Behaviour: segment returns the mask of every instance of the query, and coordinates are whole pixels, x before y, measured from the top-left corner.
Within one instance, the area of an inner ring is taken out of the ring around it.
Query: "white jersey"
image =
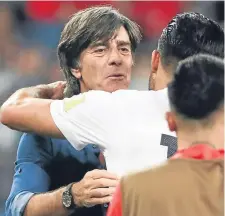
[[[167,158],[168,146],[159,145],[163,134],[174,136],[176,135],[169,131],[165,118],[165,114],[169,109],[167,94],[167,89],[157,91],[120,90],[112,93],[101,91],[91,91],[59,101],[55,101],[51,103],[51,114],[55,123],[67,140],[78,150],[80,150],[89,144],[97,144],[103,152],[105,157],[108,170],[119,175],[123,175],[133,171],[137,171],[157,165],[166,160]]]

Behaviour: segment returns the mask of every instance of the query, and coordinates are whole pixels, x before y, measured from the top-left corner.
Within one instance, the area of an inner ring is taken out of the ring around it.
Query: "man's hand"
[[[66,86],[66,82],[64,81],[56,81],[58,82],[51,83],[47,85],[50,91],[49,99],[53,99],[54,100],[59,99],[63,99],[64,97],[64,93],[63,93]]]
[[[90,207],[99,204],[109,203],[112,198],[112,196],[119,181],[119,177],[105,170],[94,170],[86,173],[83,179],[79,182],[73,185],[72,190],[73,197],[74,199],[74,203],[79,207]]]

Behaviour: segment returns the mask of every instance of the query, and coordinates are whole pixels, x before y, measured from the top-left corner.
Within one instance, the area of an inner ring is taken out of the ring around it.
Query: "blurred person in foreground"
[[[176,147],[175,133],[170,131],[164,118],[165,112],[169,109],[169,105],[166,86],[172,79],[175,66],[179,60],[191,55],[198,53],[209,53],[220,57],[224,57],[224,31],[217,23],[207,18],[200,14],[192,13],[184,13],[176,16],[163,31],[159,41],[158,50],[153,52],[151,79],[150,85],[154,83],[153,89],[163,89],[158,91],[149,91],[121,90],[111,93],[100,91],[92,91],[62,100],[40,99],[40,93],[37,97],[38,87],[19,90],[6,101],[1,110],[1,121],[6,125],[18,130],[29,131],[34,131],[40,134],[44,134],[55,137],[66,137],[76,150],[80,150],[90,143],[94,143],[100,147],[105,156],[108,170],[115,173],[120,176],[132,172],[151,167],[165,161],[170,154],[172,148]],[[106,52],[107,47],[103,47],[102,52]],[[51,91],[56,91],[52,87]],[[45,86],[46,89],[50,86]]]
[[[224,215],[224,63],[222,59],[207,55],[198,55],[186,59],[180,62],[175,74],[174,79],[168,86],[168,94],[170,106],[170,111],[166,113],[166,117],[170,131],[176,131],[178,142],[178,150],[176,154],[163,165],[150,170],[146,170],[138,173],[123,177],[115,192],[111,203],[108,210],[107,216],[142,216],[146,215],[157,216],[220,216]]]
[[[36,134],[27,133],[22,136],[19,145],[12,188],[6,204],[6,215],[9,216],[27,215],[25,216],[48,215],[67,215],[71,213],[76,216],[83,215],[104,215],[113,192],[118,181],[118,177],[114,174],[102,169],[106,167],[100,163],[101,157],[99,148],[95,145],[89,145],[80,152],[74,149],[67,140],[53,139],[47,136],[40,136]],[[39,92],[34,93],[39,97],[49,97],[53,99],[57,98],[70,97],[74,95],[94,89],[100,89],[110,92],[120,89],[127,89],[129,85],[133,61],[133,56],[136,48],[141,38],[139,27],[133,22],[111,7],[93,7],[75,13],[70,19],[62,32],[58,47],[58,55],[62,72],[64,73],[66,80],[66,84],[54,85],[38,85]],[[36,121],[36,125],[42,126]],[[97,204],[105,204],[101,206]]]

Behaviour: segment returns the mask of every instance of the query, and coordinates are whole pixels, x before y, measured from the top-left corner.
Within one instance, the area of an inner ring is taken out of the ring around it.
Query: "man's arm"
[[[30,216],[47,216],[51,215],[58,216],[68,215],[69,212],[62,206],[62,194],[66,187],[63,187],[51,192],[49,191],[50,178],[43,168],[51,159],[51,139],[29,134],[24,134],[19,145],[16,166],[15,170],[16,170],[13,180],[13,184],[11,190],[10,195],[6,203],[6,216],[23,216],[21,215]],[[81,181],[74,184],[72,189],[75,205],[78,207],[85,207],[85,205],[90,205],[90,206],[109,202],[116,186],[118,182],[117,176],[109,173],[105,170],[94,170],[87,173]]]
[[[62,99],[63,95],[63,90],[65,86],[65,82],[57,82],[47,85],[41,85],[34,87],[27,88],[21,89],[15,92],[2,106],[0,112],[0,121],[5,125],[13,129],[26,132],[35,132],[39,134],[52,136],[53,137],[63,138],[62,134],[55,124],[51,116],[50,109],[50,105],[54,98]]]
[[[31,197],[36,193],[40,193],[48,191],[49,186],[50,182],[50,179],[48,175],[42,167],[46,164],[50,156],[50,152],[51,146],[50,139],[42,138],[38,136],[29,134],[24,134],[21,138],[18,148],[17,154],[17,158],[15,164],[15,172],[12,185],[10,194],[6,202],[5,209],[6,207],[6,216],[12,216],[10,215],[16,216],[23,215],[24,209]],[[44,155],[42,151],[46,153]],[[38,142],[43,142],[43,144]],[[44,147],[44,149],[41,148]]]
[[[75,208],[86,207],[91,207],[100,204],[108,203],[110,202],[116,186],[118,182],[118,177],[115,175],[110,173],[105,170],[94,170],[88,172],[81,181],[73,184],[72,189],[73,201],[75,205]],[[62,195],[66,188],[67,187],[63,187],[59,189],[52,192],[34,195],[29,201],[26,207],[24,212],[24,216],[65,216],[72,212],[76,213],[76,209],[69,211],[63,207],[62,200]]]
[[[65,207],[64,209],[62,202],[62,195],[65,190],[66,187],[62,187],[62,188],[56,190],[52,192],[43,193],[37,194],[31,197],[26,206],[24,211],[23,216],[66,216],[73,211],[69,212]]]
[[[77,150],[81,150],[87,144],[93,143],[103,148],[105,148],[107,144],[107,133],[109,132],[108,128],[111,121],[110,116],[111,118],[110,112],[112,109],[112,101],[111,93],[100,91],[91,91],[62,100],[39,99],[35,97],[56,98],[55,94],[57,87],[62,93],[62,87],[58,83],[56,88],[52,88],[52,84],[46,85],[42,88],[39,86],[19,90],[6,101],[3,106],[0,113],[1,122],[7,126],[14,129],[31,132],[36,132],[34,133],[60,138],[65,137]]]
[[[26,134],[21,137],[18,150],[15,171],[11,191],[9,197],[6,202],[6,216],[20,216],[25,215],[30,216],[61,215],[59,216],[68,215],[67,210],[63,208],[61,200],[62,188],[53,192],[48,192],[50,183],[50,179],[49,175],[45,171],[43,167],[45,167],[51,159],[51,139],[42,137],[36,135]]]

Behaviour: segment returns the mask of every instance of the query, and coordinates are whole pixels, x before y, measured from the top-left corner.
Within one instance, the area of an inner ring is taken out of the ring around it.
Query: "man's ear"
[[[170,131],[174,132],[172,131],[176,131],[177,127],[176,122],[176,118],[173,112],[166,112],[166,117],[165,117],[167,121],[168,125],[168,126],[170,130]]]
[[[149,84],[149,89],[154,90],[156,90],[156,79],[158,71],[159,63],[160,54],[159,53],[157,50],[154,50],[152,53],[151,64],[150,69]]]
[[[74,76],[75,77],[78,79],[80,79],[82,75],[81,76],[81,72],[80,69],[76,69],[72,68],[71,71],[71,72]]]
[[[152,78],[155,78],[156,77],[159,65],[160,53],[156,50],[155,49],[152,53],[151,64],[151,72]]]

